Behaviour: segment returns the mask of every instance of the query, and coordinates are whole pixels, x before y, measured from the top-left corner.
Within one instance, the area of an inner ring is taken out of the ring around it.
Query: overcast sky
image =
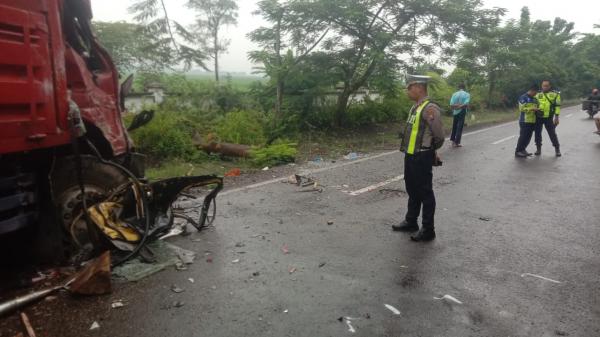
[[[592,0],[531,0],[527,1],[513,0],[483,0],[486,7],[502,7],[508,10],[507,17],[518,18],[520,14],[520,10],[524,5],[529,6],[533,19],[553,20],[557,15],[569,21],[575,22],[575,29],[579,32],[593,32],[593,24],[600,24],[600,13]],[[263,24],[260,18],[251,14],[256,10],[257,0],[238,0],[239,12],[238,25],[234,27],[227,27],[221,35],[230,39],[231,43],[229,51],[221,57],[221,65],[222,71],[251,73],[252,65],[246,57],[248,51],[255,49],[254,45],[246,38],[246,34]],[[127,11],[128,6],[134,1],[128,0],[92,0],[95,20],[104,21],[132,21],[131,16]],[[193,22],[195,16],[184,6],[185,0],[165,0],[171,17],[183,24],[189,24]],[[600,34],[600,29],[595,31]]]

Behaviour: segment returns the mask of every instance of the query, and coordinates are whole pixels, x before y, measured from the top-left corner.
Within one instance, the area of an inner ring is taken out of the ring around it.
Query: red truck
[[[0,248],[6,248],[17,237],[52,255],[67,256],[74,242],[80,244],[89,228],[85,221],[76,221],[89,205],[106,198],[119,186],[132,179],[144,177],[143,156],[136,153],[121,116],[123,95],[131,85],[131,78],[119,87],[119,75],[107,51],[99,44],[92,31],[92,14],[90,0],[0,0]],[[180,181],[170,187],[182,188],[187,185],[216,180],[204,178]]]

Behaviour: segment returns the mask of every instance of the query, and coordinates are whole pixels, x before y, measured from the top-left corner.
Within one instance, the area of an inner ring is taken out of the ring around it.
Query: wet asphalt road
[[[198,253],[197,261],[186,271],[166,270],[138,283],[118,286],[114,294],[102,299],[89,299],[35,323],[39,326],[49,323],[44,335],[59,336],[461,336],[600,336],[600,137],[593,134],[593,122],[575,107],[564,110],[558,132],[564,157],[555,158],[546,133],[542,158],[514,159],[516,122],[465,134],[464,148],[452,149],[447,144],[441,153],[445,166],[434,171],[434,187],[437,198],[437,240],[429,244],[413,243],[406,234],[391,232],[390,225],[403,219],[406,202],[403,181],[397,179],[402,173],[402,154],[384,154],[350,164],[343,162],[317,168],[313,175],[325,188],[324,193],[302,193],[293,185],[275,182],[247,189],[226,191],[220,199],[220,215],[213,229],[170,241]],[[113,299],[123,299],[128,305],[121,309],[109,309]],[[186,303],[182,308],[165,309],[174,300]],[[463,303],[433,299],[448,294]],[[364,188],[390,180],[391,184],[372,190]],[[170,289],[174,283],[186,291],[176,295]],[[101,329],[88,331],[93,321],[100,321]],[[393,314],[384,304],[398,308],[400,315]]]

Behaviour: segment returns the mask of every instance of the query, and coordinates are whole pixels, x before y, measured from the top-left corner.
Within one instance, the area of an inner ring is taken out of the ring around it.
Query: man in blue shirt
[[[450,105],[453,110],[453,124],[452,133],[450,139],[452,143],[453,147],[461,147],[461,141],[462,135],[465,119],[468,109],[470,102],[470,94],[465,91],[465,84],[459,84],[458,86],[459,90],[453,94],[450,101]]]

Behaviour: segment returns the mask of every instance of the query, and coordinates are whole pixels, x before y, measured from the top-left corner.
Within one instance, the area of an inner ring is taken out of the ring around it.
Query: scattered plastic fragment
[[[525,273],[520,276],[523,277],[528,276],[537,278],[548,281],[554,283],[558,284],[562,283],[562,282],[548,278],[539,275],[527,273]]]
[[[326,264],[327,263],[323,262],[319,264],[319,268],[321,268],[325,266]]]
[[[115,309],[121,308],[125,306],[125,305],[122,300],[119,300],[114,302],[111,305],[111,306],[114,310]]]
[[[239,177],[241,174],[241,169],[237,168],[233,168],[224,175],[226,177]]]
[[[287,313],[290,311],[287,309],[282,312]]]
[[[348,331],[351,333],[356,333],[356,329],[352,326],[352,322],[353,318],[349,317],[344,317],[343,319],[345,322],[348,328]]]
[[[236,264],[240,262],[240,259],[236,259],[231,262],[234,264]]]
[[[454,297],[450,295],[445,295],[442,297],[434,297],[435,300],[446,300],[450,302],[452,302],[458,304],[463,304],[463,303]]]
[[[296,272],[297,269],[294,267],[293,267],[289,269],[289,273],[292,274],[295,272]]]
[[[96,330],[100,328],[100,326],[98,322],[94,321],[91,326],[89,330]]]
[[[289,250],[287,246],[287,245],[284,244],[281,249],[281,251],[285,254],[289,254]]]
[[[358,154],[354,152],[349,153],[348,155],[344,156],[344,159],[349,160],[354,160],[358,159]]]
[[[402,313],[399,310],[392,306],[388,304],[384,304],[384,306],[388,309],[394,314],[396,315],[400,315]]]
[[[195,280],[192,278],[188,278],[188,281],[191,283],[195,283]]]
[[[271,169],[269,167],[265,167],[261,170],[263,171],[267,171]]]
[[[210,256],[207,256],[206,261],[208,263],[212,263],[213,261],[213,260],[212,256],[208,255]]]
[[[173,285],[172,284],[171,289],[174,293],[181,293],[185,291],[185,290],[175,285]]]

